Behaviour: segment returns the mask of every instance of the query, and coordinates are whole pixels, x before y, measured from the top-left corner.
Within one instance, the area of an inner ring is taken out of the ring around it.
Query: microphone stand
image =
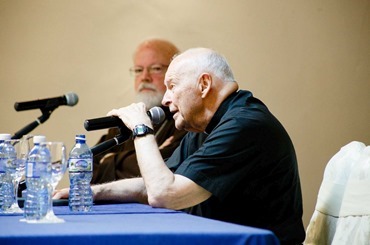
[[[19,139],[24,135],[30,132],[36,128],[36,127],[45,122],[49,118],[51,114],[58,106],[56,107],[45,108],[41,109],[42,115],[35,120],[18,131],[10,138],[12,139]]]
[[[108,150],[117,145],[121,145],[124,142],[130,138],[131,132],[130,130],[125,127],[120,127],[119,130],[120,130],[120,134],[113,138],[103,142],[91,148],[91,150],[94,156],[97,155],[98,155]]]

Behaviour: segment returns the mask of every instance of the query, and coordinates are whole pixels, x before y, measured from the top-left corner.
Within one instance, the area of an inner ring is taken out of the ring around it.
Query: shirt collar
[[[223,116],[227,111],[231,102],[236,96],[238,92],[239,91],[236,91],[228,96],[221,104],[215,113],[210,122],[207,126],[205,132],[203,133],[210,134],[216,126],[220,121]]]

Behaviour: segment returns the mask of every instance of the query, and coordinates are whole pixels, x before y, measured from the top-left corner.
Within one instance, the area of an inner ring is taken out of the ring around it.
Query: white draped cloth
[[[305,244],[314,245],[324,245],[328,244],[339,245],[370,245],[370,147],[360,142],[353,141],[340,149],[340,151],[332,157],[325,168],[324,177],[320,188],[314,213],[307,228]]]

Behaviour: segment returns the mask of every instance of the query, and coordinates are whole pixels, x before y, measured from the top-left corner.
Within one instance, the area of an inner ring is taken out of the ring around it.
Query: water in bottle
[[[26,221],[36,221],[44,218],[47,213],[49,205],[49,198],[52,198],[49,194],[50,183],[51,177],[51,160],[50,153],[46,146],[40,145],[40,143],[45,142],[45,136],[34,136],[34,147],[30,152],[26,164],[26,183],[27,189],[24,207],[24,214]]]
[[[86,143],[85,135],[76,135],[75,140],[75,144],[69,155],[69,159],[68,163],[69,169],[70,186],[69,197],[69,207],[71,211],[79,211],[85,212],[90,211],[93,204],[93,199],[91,187],[90,182],[92,178],[93,162],[93,155],[90,149]]]
[[[5,212],[11,207],[13,200],[14,196],[12,180],[10,175],[7,170],[8,161],[13,161],[16,157],[14,147],[10,143],[5,142],[11,139],[11,134],[0,134],[0,212]]]

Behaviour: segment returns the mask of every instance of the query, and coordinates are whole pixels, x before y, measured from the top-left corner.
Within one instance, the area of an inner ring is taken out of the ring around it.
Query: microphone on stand
[[[126,127],[120,118],[114,116],[105,117],[85,120],[84,126],[87,131],[97,130],[102,129],[116,127],[120,128],[120,134],[113,138],[99,144],[91,148],[90,148],[94,156],[99,154],[117,145],[121,144],[130,138],[132,133],[131,130]],[[165,120],[165,114],[162,108],[158,107],[152,107],[147,113],[151,120],[153,124],[159,124]]]
[[[42,115],[35,120],[18,131],[12,136],[12,139],[20,139],[24,135],[30,132],[43,123],[48,120],[52,112],[61,105],[65,105],[72,106],[76,105],[78,102],[78,95],[72,92],[71,92],[59,97],[45,99],[29,101],[25,102],[17,102],[13,105],[16,111],[21,111],[35,109],[41,109]]]
[[[71,92],[59,97],[43,99],[24,102],[17,102],[13,105],[16,111],[21,111],[35,109],[39,109],[52,108],[54,109],[61,105],[65,105],[72,106],[76,105],[78,102],[78,98],[77,94]]]

